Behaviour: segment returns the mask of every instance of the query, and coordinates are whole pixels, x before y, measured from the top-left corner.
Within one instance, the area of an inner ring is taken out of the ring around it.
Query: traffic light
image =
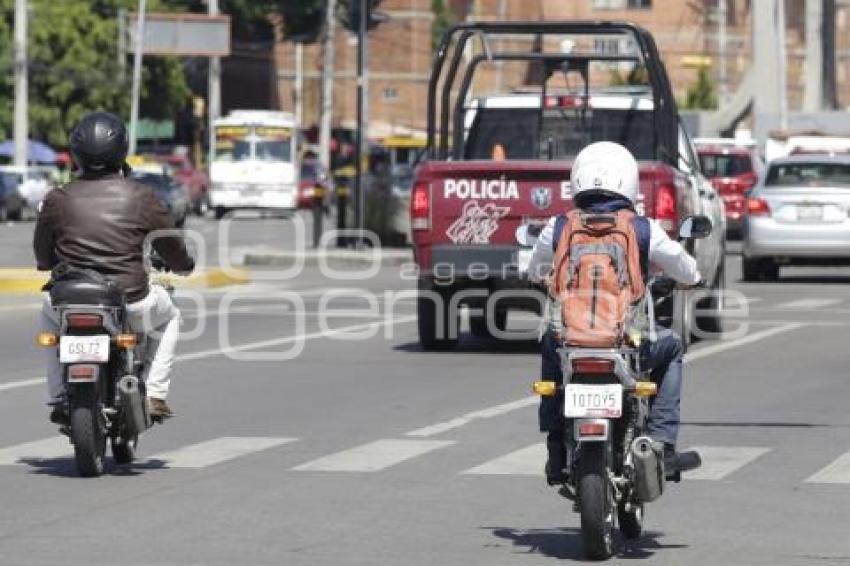
[[[283,17],[283,32],[284,40],[299,43],[314,43],[320,35],[324,26],[325,18],[325,8],[326,4],[324,0],[304,0],[297,2],[281,1],[280,12]]]
[[[351,32],[357,34],[359,30],[362,3],[366,5],[366,24],[367,30],[371,30],[388,19],[387,14],[376,11],[377,6],[380,4],[381,0],[349,0],[341,0],[340,5],[341,9],[340,18],[342,25]]]

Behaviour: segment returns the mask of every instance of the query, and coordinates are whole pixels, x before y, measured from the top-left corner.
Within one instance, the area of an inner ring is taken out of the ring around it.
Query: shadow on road
[[[496,537],[511,541],[514,547],[523,548],[525,553],[534,553],[553,558],[585,561],[580,538],[580,530],[576,528],[548,529],[536,529],[524,530],[501,527],[485,527]],[[656,532],[645,532],[643,536],[638,539],[630,541],[625,541],[619,538],[615,542],[617,556],[624,559],[645,559],[651,557],[657,551],[663,549],[676,549],[687,548],[687,545],[669,544],[664,544],[658,541],[664,534]]]
[[[32,467],[32,473],[48,475],[58,477],[79,477],[75,463],[72,458],[54,458],[50,459],[24,458],[18,462]],[[144,460],[128,464],[117,464],[113,459],[108,459],[105,464],[104,475],[121,476],[137,476],[148,470],[167,469],[167,462],[160,460]]]

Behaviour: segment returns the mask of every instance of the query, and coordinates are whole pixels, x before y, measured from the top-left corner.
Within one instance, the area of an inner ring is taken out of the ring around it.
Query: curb
[[[217,267],[200,273],[194,274],[186,278],[173,275],[156,276],[160,279],[165,279],[177,288],[213,289],[226,286],[250,283],[252,279],[248,270],[232,268],[226,271]],[[41,293],[41,289],[47,281],[49,276],[47,272],[40,272],[32,269],[18,268],[0,268],[0,295],[32,295]]]
[[[268,251],[246,252],[243,257],[243,266],[290,266],[298,262],[303,261],[305,265],[314,266],[318,265],[322,262],[332,265],[371,265],[377,262],[384,266],[402,265],[413,261],[413,252],[409,249],[390,250],[382,249],[374,251],[316,251],[312,250],[299,252],[289,251]]]

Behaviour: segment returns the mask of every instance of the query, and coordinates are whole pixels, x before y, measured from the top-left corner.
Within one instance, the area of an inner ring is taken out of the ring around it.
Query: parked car
[[[156,195],[168,208],[178,228],[182,228],[190,210],[190,201],[188,193],[184,186],[168,175],[162,172],[152,172],[144,170],[134,170],[131,177],[139,182],[150,186]]]
[[[764,177],[749,194],[743,232],[743,276],[746,281],[777,280],[781,265],[825,265],[850,264],[850,156],[810,155],[798,155],[772,161]]]
[[[757,182],[764,169],[764,165],[753,143],[740,143],[733,139],[697,140],[695,142],[703,174],[708,178],[723,200],[729,234],[739,237],[746,209],[746,194]]]
[[[297,205],[299,209],[309,209],[313,207],[313,198],[315,189],[320,186],[324,191],[324,207],[329,206],[333,193],[333,184],[331,179],[326,170],[318,160],[312,159],[305,159],[301,162],[299,178],[298,198]]]
[[[20,182],[19,175],[13,172],[4,171],[0,167],[0,221],[15,220],[21,220],[26,202],[20,194],[18,190]]]
[[[19,210],[9,210],[12,214],[8,216],[11,220],[26,218],[34,218],[43,200],[54,185],[51,166],[29,166],[25,167],[9,166],[0,166],[0,172],[6,177],[7,181],[15,184],[17,193],[23,200],[23,208]]]

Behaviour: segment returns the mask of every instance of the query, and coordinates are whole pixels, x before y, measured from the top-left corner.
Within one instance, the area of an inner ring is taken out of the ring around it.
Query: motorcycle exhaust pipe
[[[145,407],[145,401],[140,390],[138,377],[131,375],[126,375],[118,381],[117,386],[122,405],[126,413],[126,423],[129,430],[130,434],[134,436],[142,433],[152,425]]]
[[[635,474],[635,491],[638,499],[642,502],[650,502],[659,498],[663,493],[664,484],[663,449],[660,445],[656,445],[649,437],[639,437],[632,442],[631,451],[632,461]]]

